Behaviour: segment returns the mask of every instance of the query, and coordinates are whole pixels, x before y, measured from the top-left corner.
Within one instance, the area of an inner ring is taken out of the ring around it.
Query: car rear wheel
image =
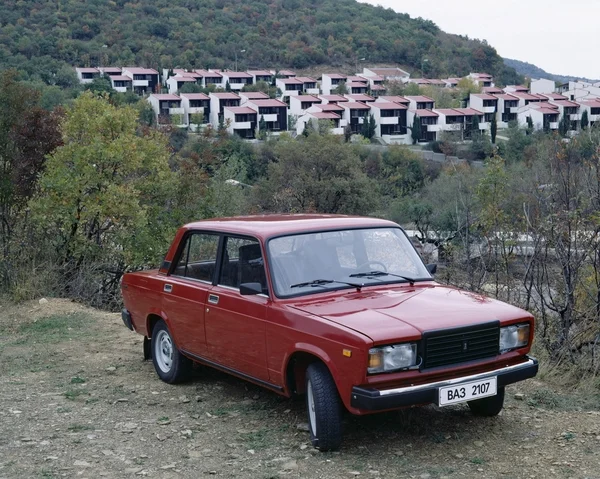
[[[335,383],[328,369],[323,363],[316,362],[309,365],[306,372],[306,404],[311,443],[321,451],[337,450],[340,446],[342,437],[341,426],[341,404]]]
[[[152,333],[151,344],[152,358],[154,366],[159,377],[164,381],[171,384],[184,381],[190,377],[193,364],[191,360],[181,354],[177,348],[167,327],[164,321],[161,320],[156,323]]]
[[[505,393],[504,387],[498,388],[497,395],[473,401],[469,401],[468,405],[472,412],[476,416],[489,417],[498,415],[503,408]]]

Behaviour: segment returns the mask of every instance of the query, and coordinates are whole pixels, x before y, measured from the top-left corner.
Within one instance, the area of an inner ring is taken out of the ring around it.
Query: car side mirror
[[[241,283],[239,287],[240,293],[242,295],[254,295],[261,294],[263,293],[263,289],[261,283],[255,282],[250,282],[248,283]]]
[[[427,264],[426,267],[428,271],[431,275],[434,275],[436,273],[437,269],[437,264]]]

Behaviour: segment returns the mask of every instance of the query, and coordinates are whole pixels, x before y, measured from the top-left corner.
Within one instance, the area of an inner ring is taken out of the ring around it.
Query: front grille
[[[499,354],[499,320],[466,327],[423,332],[423,356],[422,369],[427,369],[458,364],[485,358],[493,357]]]

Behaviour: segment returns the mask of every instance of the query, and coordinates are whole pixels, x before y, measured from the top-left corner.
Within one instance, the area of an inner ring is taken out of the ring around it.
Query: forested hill
[[[565,83],[571,81],[583,80],[584,81],[599,81],[586,78],[564,75],[560,75],[549,73],[533,64],[513,59],[504,58],[504,61],[507,66],[515,69],[520,74],[527,77],[536,79],[543,78]]]
[[[63,65],[137,65],[158,68],[166,67],[233,68],[237,52],[239,68],[269,67],[302,69],[322,65],[352,70],[365,59],[364,64],[395,64],[417,71],[424,65],[427,76],[463,75],[473,71],[483,71],[495,74],[502,83],[513,83],[516,72],[505,65],[494,49],[486,43],[444,33],[432,22],[350,0],[122,0],[3,0],[0,4],[0,68],[17,67],[28,76],[39,76],[47,82]]]

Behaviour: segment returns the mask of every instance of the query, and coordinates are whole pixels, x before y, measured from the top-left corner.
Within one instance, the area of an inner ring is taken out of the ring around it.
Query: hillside
[[[419,70],[424,58],[427,76],[463,75],[473,71],[484,71],[494,74],[500,83],[517,82],[515,71],[505,66],[495,49],[486,43],[444,33],[432,22],[397,13],[392,10],[359,3],[353,0],[189,0],[99,0],[92,2],[37,0],[6,0],[0,3],[0,68],[17,67],[28,77],[58,84],[65,81],[65,65],[137,65],[158,68],[167,67],[234,68],[237,54],[239,68],[270,67],[303,69],[320,65],[351,71],[361,63],[400,65],[411,70]]]
[[[571,81],[583,80],[584,81],[598,81],[585,78],[565,75],[560,75],[549,73],[542,69],[530,63],[512,59],[504,58],[505,65],[516,70],[518,74],[531,78],[537,79],[542,78],[548,79],[564,83]]]

